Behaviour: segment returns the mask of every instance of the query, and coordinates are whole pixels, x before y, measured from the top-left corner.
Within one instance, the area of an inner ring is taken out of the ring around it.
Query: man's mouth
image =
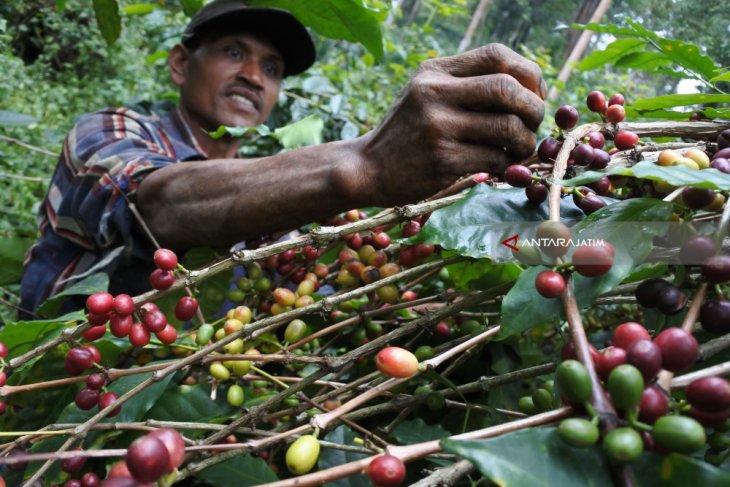
[[[241,95],[235,94],[233,94],[229,96],[232,99],[243,105],[245,105],[254,109],[256,109],[256,106],[254,102],[247,98]]]

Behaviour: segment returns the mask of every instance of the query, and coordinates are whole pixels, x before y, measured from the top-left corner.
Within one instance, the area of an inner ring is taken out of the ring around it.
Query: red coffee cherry
[[[161,269],[155,269],[150,275],[149,281],[151,285],[154,289],[161,290],[167,289],[172,286],[175,280],[174,274],[172,272]]]
[[[586,104],[590,111],[594,112],[601,113],[606,109],[606,99],[604,94],[600,91],[591,91],[587,96],[586,100]]]
[[[722,377],[712,376],[698,379],[689,384],[685,392],[687,400],[692,406],[703,411],[712,412],[727,412],[730,407],[730,382]]]
[[[82,371],[92,367],[94,362],[94,356],[91,350],[81,347],[77,347],[70,349],[65,358],[65,365],[69,368],[76,370]],[[70,374],[73,375],[80,375],[78,374]]]
[[[582,166],[588,165],[592,163],[595,157],[595,149],[591,145],[587,144],[577,144],[575,148],[571,151],[570,155],[570,159],[574,161],[575,164]]]
[[[595,195],[588,195],[581,200],[579,204],[580,209],[587,215],[589,215],[597,211],[606,206],[606,202],[599,197]]]
[[[589,145],[596,149],[602,149],[605,145],[605,138],[604,134],[600,132],[595,131],[588,134],[585,139]]]
[[[411,236],[415,235],[421,231],[421,224],[415,220],[411,220],[405,223],[404,223],[403,227],[401,231],[402,237],[407,238],[411,237]]]
[[[535,286],[539,294],[547,298],[557,298],[565,291],[566,285],[563,276],[556,272],[549,270],[544,270],[537,275],[535,281]]]
[[[156,310],[144,314],[143,320],[143,324],[148,331],[152,333],[156,333],[161,331],[166,327],[167,323],[166,317],[162,311]]]
[[[75,402],[78,408],[82,410],[89,410],[96,406],[99,403],[100,393],[97,389],[82,388],[75,396]]]
[[[107,392],[100,395],[98,403],[100,411],[109,406],[118,399],[117,393],[112,392]],[[106,417],[112,417],[118,415],[121,411],[121,405],[113,409]]]
[[[152,431],[148,436],[154,437],[162,442],[167,450],[169,455],[168,472],[178,467],[183,463],[185,455],[185,444],[181,435],[175,430],[171,428],[163,428]]]
[[[594,148],[594,154],[593,159],[589,165],[591,169],[595,169],[599,170],[604,169],[607,167],[611,160],[610,155],[605,151],[599,148]],[[592,187],[591,185],[596,183],[589,183],[588,186]],[[602,194],[598,190],[597,193]],[[609,181],[608,178],[603,178]]]
[[[61,468],[64,472],[71,473],[75,473],[80,471],[85,465],[86,461],[86,457],[80,456],[77,457],[69,458],[62,460],[61,464]],[[75,448],[69,451],[84,451],[80,448]]]
[[[114,299],[114,310],[118,315],[125,316],[130,315],[134,312],[135,308],[134,301],[129,295],[125,294],[118,294]]]
[[[101,354],[99,350],[93,345],[89,344],[83,346],[84,350],[85,349],[92,353],[93,359],[93,363],[100,364],[101,362]]]
[[[142,323],[133,323],[129,335],[129,340],[132,345],[138,347],[142,347],[146,346],[149,342],[150,338],[150,333],[145,327]]]
[[[638,135],[633,132],[629,131],[622,130],[617,132],[614,138],[614,143],[616,147],[620,150],[626,150],[633,149],[639,140]]]
[[[541,162],[546,163],[552,163],[556,158],[563,143],[553,138],[549,137],[542,141],[538,148],[537,152],[538,158]]]
[[[129,335],[133,322],[133,317],[130,315],[123,316],[117,315],[113,315],[110,320],[109,329],[113,335],[119,338],[125,337]]]
[[[538,182],[527,187],[525,191],[528,201],[534,204],[539,204],[543,202],[547,199],[548,193],[547,187],[543,184]]]
[[[371,461],[367,468],[367,476],[375,487],[396,487],[402,484],[406,474],[405,464],[398,458],[391,455],[385,454],[377,457]]]
[[[106,292],[100,292],[92,295],[87,298],[86,303],[87,310],[91,313],[99,315],[105,315],[113,310],[114,303],[114,299],[112,295]]]
[[[572,341],[567,341],[561,350],[561,361],[574,360],[578,360],[577,354],[575,350],[574,345]],[[589,353],[591,360],[595,365],[599,360],[599,353],[595,346],[589,343],[588,345],[589,349]]]
[[[156,333],[156,337],[163,343],[168,345],[174,343],[177,339],[178,334],[176,328],[168,323],[163,330]]]
[[[418,371],[418,360],[412,352],[399,347],[391,346],[383,349],[377,354],[375,360],[376,366],[380,372],[390,377],[401,378],[406,378],[415,375]]]
[[[576,108],[570,105],[562,105],[555,113],[555,121],[557,126],[562,129],[566,130],[571,128],[575,126],[578,120],[579,116],[578,112]]]
[[[516,187],[527,188],[532,182],[532,173],[528,167],[517,164],[507,167],[504,174],[505,181],[512,186]]]
[[[100,390],[104,386],[106,382],[106,378],[104,374],[100,373],[96,373],[94,374],[90,374],[87,378],[86,382],[87,388],[95,390]]]
[[[91,472],[87,472],[89,473],[84,474],[81,479],[81,483],[82,487],[101,487],[101,481],[97,474]]]
[[[128,468],[134,479],[143,483],[156,481],[163,475],[169,471],[170,459],[168,451],[164,444],[158,439],[149,435],[137,439],[128,447],[125,459]]]
[[[622,122],[625,118],[626,114],[625,110],[623,106],[618,104],[614,104],[607,107],[605,115],[606,120],[611,123],[616,124]]]
[[[595,277],[603,275],[609,272],[613,264],[613,256],[611,251],[606,246],[594,245],[582,245],[573,253],[572,262],[577,273],[587,277]]]
[[[89,341],[93,341],[97,340],[105,335],[106,331],[106,325],[100,325],[98,326],[93,326],[84,332],[83,334],[83,338]]]
[[[378,249],[383,249],[389,246],[391,242],[390,236],[385,232],[379,232],[372,235],[373,245]]]
[[[87,319],[91,325],[96,326],[101,326],[106,324],[109,320],[112,315],[111,313],[99,314],[87,313]]]
[[[7,357],[8,353],[8,349],[5,343],[4,342],[0,342],[0,358],[4,358]]]
[[[612,346],[603,350],[598,356],[598,358],[595,362],[596,371],[601,379],[605,381],[609,378],[610,372],[618,366],[624,364],[626,360],[626,351],[622,348]]]
[[[175,253],[168,249],[159,249],[155,251],[153,258],[155,265],[160,269],[164,271],[171,271],[175,270],[178,264],[178,259]]]
[[[673,327],[664,330],[654,338],[654,343],[660,348],[662,356],[662,367],[666,370],[673,372],[678,372],[684,370],[694,364],[698,357],[698,342],[691,334],[681,328]]]
[[[711,257],[715,254],[715,245],[713,239],[705,236],[701,236],[697,235],[690,238],[681,246],[679,257],[681,263],[685,265],[702,265]]]
[[[610,106],[615,105],[619,105],[623,106],[625,103],[625,99],[623,95],[621,94],[615,94],[610,97],[608,104]]]
[[[644,326],[638,323],[632,322],[627,322],[618,326],[614,331],[612,339],[612,345],[621,348],[625,350],[634,343],[640,340],[650,340],[651,336]]]
[[[442,337],[446,338],[450,337],[452,332],[450,327],[449,326],[446,322],[440,322],[435,326],[435,330],[436,334]]]
[[[644,389],[639,407],[639,420],[652,424],[659,418],[665,415],[669,412],[669,401],[667,396],[657,384],[652,384]]]
[[[662,353],[658,346],[650,340],[643,339],[633,343],[626,351],[626,363],[633,365],[640,371],[647,382],[653,379],[659,372],[662,368]]]
[[[198,307],[198,302],[194,298],[186,296],[180,299],[176,305],[174,310],[174,314],[177,319],[184,322],[190,320],[194,316],[197,311]]]

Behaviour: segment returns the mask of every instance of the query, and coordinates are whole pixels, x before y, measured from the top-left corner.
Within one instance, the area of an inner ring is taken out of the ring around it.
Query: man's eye
[[[237,48],[233,47],[229,47],[225,49],[227,53],[230,57],[237,59],[240,59],[242,55],[241,51]]]
[[[274,76],[278,75],[279,70],[277,65],[273,63],[267,63],[265,64],[264,65],[264,71],[268,74]]]

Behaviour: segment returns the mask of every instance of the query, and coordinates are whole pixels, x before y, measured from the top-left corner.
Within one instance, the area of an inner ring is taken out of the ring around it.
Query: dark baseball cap
[[[310,67],[316,59],[316,51],[313,40],[305,27],[289,11],[273,8],[260,8],[250,7],[240,0],[215,0],[203,6],[192,18],[183,33],[182,44],[188,47],[210,33],[235,31],[263,33],[279,52],[285,62],[284,76],[300,74]]]

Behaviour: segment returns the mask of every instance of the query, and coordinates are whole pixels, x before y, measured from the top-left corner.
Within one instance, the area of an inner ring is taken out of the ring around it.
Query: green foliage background
[[[200,0],[161,0],[155,3],[138,0],[7,0],[0,5],[0,137],[0,245],[7,276],[0,280],[2,300],[14,303],[23,252],[37,235],[36,214],[57,157],[26,149],[6,139],[12,138],[57,154],[65,134],[81,114],[108,106],[129,105],[141,111],[161,110],[176,103],[177,93],[167,76],[166,53],[176,43],[189,15],[202,5]],[[273,129],[314,114],[325,120],[324,141],[357,137],[374,127],[422,60],[455,53],[478,1],[406,0],[394,3],[377,0],[320,0],[307,3],[324,14],[338,6],[369,19],[361,33],[341,26],[316,29],[329,37],[315,33],[319,62],[305,74],[285,80],[279,105],[268,122]],[[571,24],[580,8],[595,2],[588,0],[494,0],[471,45],[501,41],[541,64],[549,84],[562,64]],[[616,0],[612,5],[605,20],[625,25],[627,17],[660,34],[697,43],[721,65],[727,65],[730,54],[722,4],[707,0]],[[625,92],[628,101],[674,92],[680,79],[637,71],[616,70],[609,66],[575,74],[561,92],[559,103],[580,103],[591,89]],[[242,149],[242,156],[269,154],[279,148],[272,138],[262,137]],[[593,48],[603,49],[613,38],[610,34],[594,35]],[[297,3],[280,0],[256,0],[257,4],[296,8]],[[109,44],[116,34],[114,5],[119,5],[119,39]],[[0,318],[11,319],[15,313],[0,303]],[[101,13],[103,36],[95,16],[95,7]],[[333,22],[316,18],[316,11],[309,16],[327,26]],[[379,42],[378,23],[382,32],[382,46]],[[330,36],[360,41],[348,42]],[[400,7],[391,12],[391,3]]]

